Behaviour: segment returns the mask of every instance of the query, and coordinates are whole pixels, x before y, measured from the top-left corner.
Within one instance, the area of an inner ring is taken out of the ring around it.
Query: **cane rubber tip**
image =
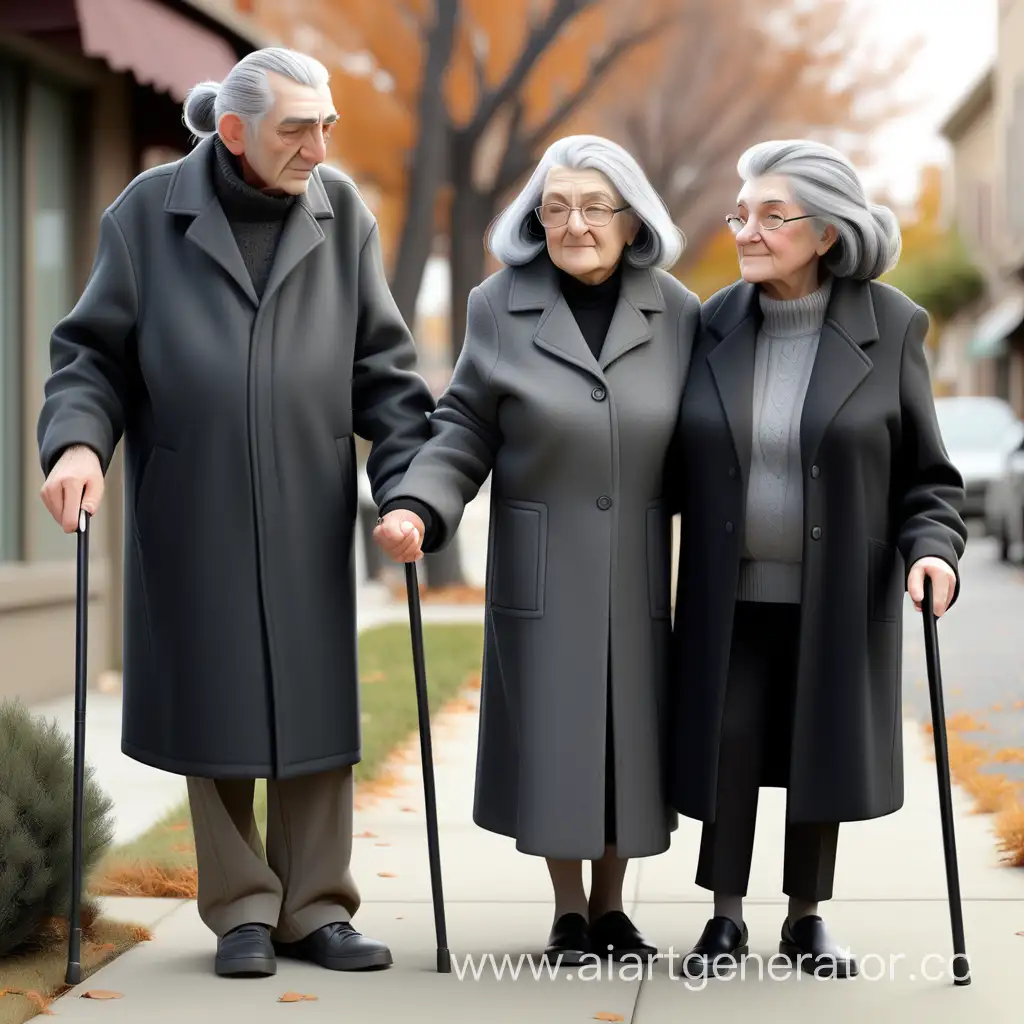
[[[438,973],[446,974],[451,973],[450,952],[446,949],[438,949],[437,954],[437,967]]]
[[[67,985],[76,985],[80,983],[81,979],[81,967],[80,963],[75,962],[68,964],[65,980]]]

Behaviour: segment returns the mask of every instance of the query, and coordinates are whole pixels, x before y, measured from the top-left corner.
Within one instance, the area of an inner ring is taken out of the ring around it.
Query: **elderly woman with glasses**
[[[490,532],[486,587],[486,625],[474,821],[483,828],[515,839],[518,851],[547,858],[556,910],[546,952],[566,964],[588,954],[646,957],[654,953],[622,910],[622,886],[628,859],[665,852],[677,823],[664,791],[664,733],[670,626],[671,535],[663,476],[699,316],[699,299],[667,272],[681,256],[683,238],[635,160],[617,144],[594,136],[574,136],[553,143],[518,196],[492,226],[488,248],[505,266],[471,291],[464,347],[432,420],[433,434],[382,508],[377,540],[392,557],[405,562],[449,543],[468,503],[491,473]],[[591,889],[584,893],[583,860],[592,861]]]
[[[804,968],[838,977],[856,974],[857,964],[831,941],[817,910],[832,894],[839,823],[881,817],[902,807],[901,629],[904,592],[921,609],[926,575],[932,580],[933,614],[941,615],[956,601],[966,530],[958,511],[964,483],[943,449],[924,350],[929,316],[903,293],[877,279],[896,263],[900,250],[899,224],[889,209],[868,203],[857,173],[844,156],[828,146],[800,140],[766,142],[749,149],[738,161],[742,187],[727,222],[735,234],[741,279],[705,301],[679,420],[671,476],[682,521],[674,642],[670,796],[678,812],[704,822],[695,881],[714,893],[714,913],[683,966],[688,973],[706,972],[721,956],[730,965],[747,950],[748,930],[743,916],[760,786],[786,788],[785,857],[781,887],[790,898],[778,948]]]

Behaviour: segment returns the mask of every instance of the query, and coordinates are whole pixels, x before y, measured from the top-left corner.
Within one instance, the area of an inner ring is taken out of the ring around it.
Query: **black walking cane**
[[[947,883],[954,953],[954,985],[970,985],[969,961],[966,955],[952,806],[951,785],[936,623],[934,611],[931,579],[926,573],[924,581],[924,595],[922,605],[922,618],[924,625],[925,646],[931,705]]]
[[[81,980],[81,906],[83,875],[86,695],[87,689],[87,620],[88,598],[89,528],[90,514],[84,510],[80,510],[77,534],[76,635],[75,721],[74,742],[74,776],[72,842],[72,875],[68,957],[65,981],[69,985],[77,985]]]
[[[441,873],[435,789],[434,782],[428,699],[425,666],[423,634],[419,587],[415,562],[406,562],[406,576],[418,712],[421,758],[426,809],[431,880],[437,949],[437,973],[451,973],[450,956],[447,944]]]

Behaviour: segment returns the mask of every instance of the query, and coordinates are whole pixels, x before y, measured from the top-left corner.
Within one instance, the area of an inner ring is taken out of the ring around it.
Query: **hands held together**
[[[425,530],[425,526],[421,518],[410,510],[396,509],[379,518],[373,533],[374,540],[387,556],[397,562],[407,563],[420,560],[423,556],[422,547]]]

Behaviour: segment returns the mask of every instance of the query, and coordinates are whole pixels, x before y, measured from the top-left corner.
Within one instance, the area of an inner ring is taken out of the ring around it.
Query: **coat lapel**
[[[205,252],[239,286],[255,307],[259,301],[230,226],[215,193],[212,180],[214,155],[212,138],[205,138],[178,164],[169,184],[164,206],[167,213],[193,217],[192,221],[185,233],[186,238]],[[306,193],[299,196],[284,225],[270,276],[263,297],[266,302],[307,254],[323,241],[325,236],[317,220],[333,217],[333,210],[318,174],[313,173]]]
[[[814,462],[823,436],[838,412],[871,371],[874,365],[864,349],[879,338],[868,282],[839,277],[834,282],[804,403],[801,424],[801,450],[806,467]]]
[[[614,362],[634,349],[652,339],[653,335],[649,318],[646,314],[650,312],[663,312],[666,308],[664,298],[655,276],[648,270],[640,270],[626,265],[623,275],[622,289],[600,356],[600,365],[604,371]]]
[[[806,466],[814,461],[824,434],[842,406],[871,371],[873,364],[864,349],[879,337],[868,283],[845,278],[836,278],[832,290],[803,407],[801,422],[801,453]],[[718,339],[707,358],[731,432],[744,483],[748,481],[753,429],[753,379],[756,341],[761,321],[757,286],[741,281],[732,287],[706,325]]]
[[[638,346],[650,341],[653,335],[646,311],[663,311],[666,307],[660,288],[651,271],[624,266],[622,288],[599,359],[595,359],[559,287],[557,269],[543,253],[528,264],[515,268],[509,294],[508,306],[509,312],[539,311],[540,315],[533,341],[536,346],[550,355],[575,366],[606,384],[604,373],[611,364]]]
[[[721,340],[709,352],[707,359],[730,430],[744,486],[748,480],[751,455],[753,420],[752,410],[755,345],[760,322],[756,287],[740,281],[724,299],[708,322],[708,329]]]

